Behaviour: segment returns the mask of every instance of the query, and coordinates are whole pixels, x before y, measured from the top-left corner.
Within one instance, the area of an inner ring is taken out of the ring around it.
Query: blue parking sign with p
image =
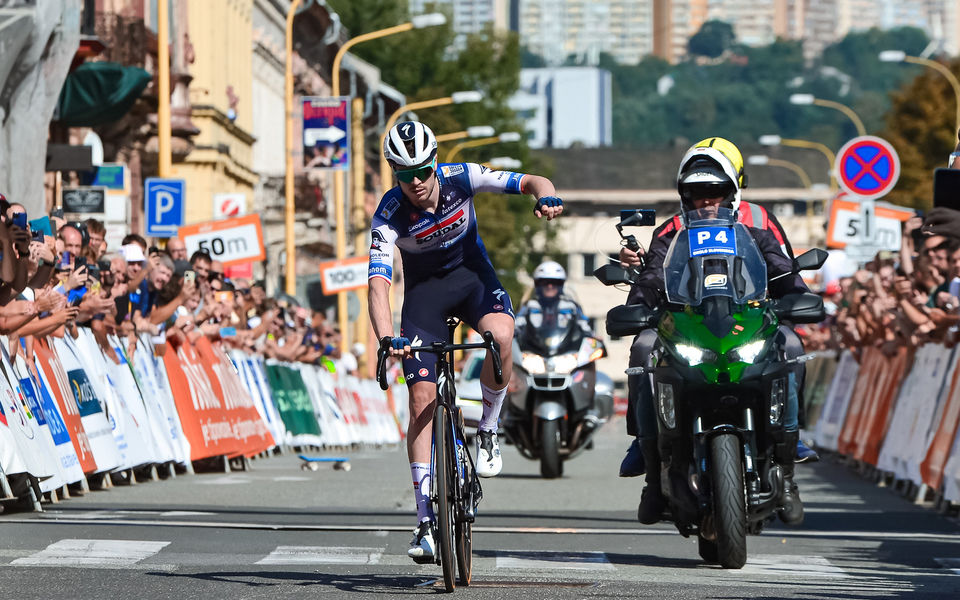
[[[176,235],[178,228],[184,224],[185,200],[185,180],[150,178],[145,181],[145,192],[144,196],[145,208],[146,235],[153,237],[171,237]]]

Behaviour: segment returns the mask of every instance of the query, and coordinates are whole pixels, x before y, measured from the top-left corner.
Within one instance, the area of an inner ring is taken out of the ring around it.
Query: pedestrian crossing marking
[[[955,575],[960,575],[960,558],[935,558],[935,561],[942,567],[951,570]]]
[[[43,550],[26,557],[16,559],[10,564],[18,566],[66,567],[111,568],[129,567],[159,552],[172,542],[163,541],[72,539],[63,539],[48,546]]]
[[[795,577],[817,577],[846,578],[850,576],[844,570],[831,564],[827,559],[821,556],[785,555],[757,555],[748,557],[746,565],[740,571],[728,571],[734,573],[761,575],[781,575]]]
[[[605,552],[575,552],[553,551],[518,551],[502,550],[496,552],[496,569],[511,569],[552,570],[556,569],[579,570],[594,570],[613,571],[617,568],[609,562]]]
[[[255,563],[259,565],[294,565],[317,564],[379,564],[383,555],[385,548],[343,547],[315,546],[279,546],[268,555]]]

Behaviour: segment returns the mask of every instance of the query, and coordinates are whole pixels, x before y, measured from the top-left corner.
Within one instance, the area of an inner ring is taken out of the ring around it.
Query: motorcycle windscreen
[[[582,337],[582,331],[577,322],[577,315],[571,312],[558,310],[557,306],[541,308],[539,313],[528,315],[524,334],[519,341],[521,350],[530,351],[546,356],[552,356],[573,351],[579,348]]]
[[[664,280],[668,302],[699,307],[705,297],[728,297],[738,304],[753,300],[761,300],[766,297],[767,285],[766,264],[759,249],[746,227],[736,222],[734,213],[723,208],[706,211],[694,211],[686,214],[687,226],[674,237],[664,261]]]

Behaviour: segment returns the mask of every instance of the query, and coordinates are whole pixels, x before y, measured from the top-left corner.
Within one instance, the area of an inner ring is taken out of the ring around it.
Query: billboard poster
[[[302,97],[303,121],[303,152],[305,169],[344,169],[348,168],[350,146],[349,136],[350,114],[349,97]]]

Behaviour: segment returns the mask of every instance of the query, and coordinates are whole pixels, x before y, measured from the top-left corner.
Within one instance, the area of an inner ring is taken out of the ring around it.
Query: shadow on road
[[[305,588],[312,586],[321,586],[333,588],[346,592],[369,594],[421,594],[437,590],[421,585],[430,578],[415,576],[408,576],[393,574],[343,574],[276,571],[263,571],[231,571],[190,573],[148,572],[144,575],[161,578],[188,579],[214,584],[234,584],[250,588],[263,588],[277,586],[301,586]]]

